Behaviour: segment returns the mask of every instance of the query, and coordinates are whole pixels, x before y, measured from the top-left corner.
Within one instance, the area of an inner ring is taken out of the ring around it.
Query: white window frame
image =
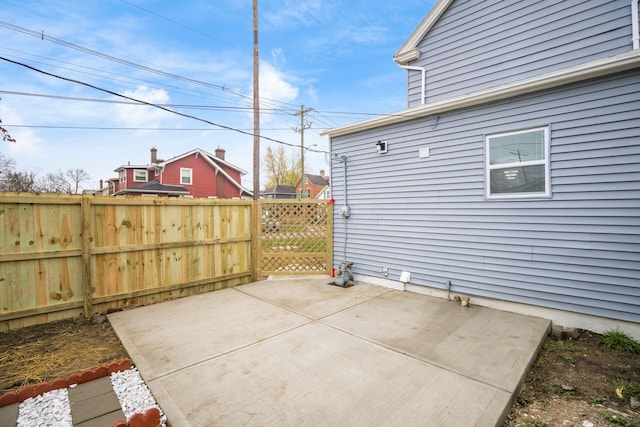
[[[133,181],[136,182],[147,182],[148,180],[148,171],[144,169],[134,169],[133,172]],[[143,174],[144,172],[144,179],[138,179],[137,174],[142,172]]]
[[[125,183],[126,181],[126,168],[125,170],[121,170],[119,173],[119,182],[121,183]]]
[[[193,183],[193,172],[191,168],[180,168],[180,184],[183,185],[192,185]],[[185,173],[188,174],[188,182],[185,182],[184,178],[186,178]]]
[[[546,198],[551,197],[550,174],[550,154],[549,150],[550,146],[550,131],[549,126],[540,127],[496,134],[486,135],[485,140],[485,197],[492,200],[501,199]],[[539,160],[514,162],[490,165],[490,142],[492,138],[535,132],[544,131],[544,158]],[[545,175],[545,188],[543,192],[509,193],[501,193],[491,194],[491,171],[495,169],[515,168],[535,165],[544,165]]]

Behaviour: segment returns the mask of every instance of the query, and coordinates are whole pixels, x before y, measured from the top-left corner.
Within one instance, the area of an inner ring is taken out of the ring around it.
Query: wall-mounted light
[[[377,151],[380,155],[381,154],[387,153],[388,145],[387,141],[378,141],[376,144]]]

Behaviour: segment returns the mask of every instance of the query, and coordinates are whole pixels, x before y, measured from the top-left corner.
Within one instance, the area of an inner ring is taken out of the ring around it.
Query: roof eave
[[[458,109],[469,107],[548,89],[579,82],[585,80],[640,68],[640,50],[634,50],[626,53],[594,61],[574,67],[523,81],[432,103],[423,105],[391,114],[320,132],[321,136],[336,137],[379,127]]]
[[[410,62],[419,58],[421,52],[416,48],[440,17],[453,1],[454,0],[438,0],[429,12],[393,57],[393,60],[400,65],[406,65]]]

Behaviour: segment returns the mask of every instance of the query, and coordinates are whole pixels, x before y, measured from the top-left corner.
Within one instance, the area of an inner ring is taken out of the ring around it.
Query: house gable
[[[247,173],[243,170],[234,166],[217,156],[201,149],[195,149],[158,164],[163,170],[161,174],[161,181],[166,184],[184,185],[194,197],[238,198],[252,193],[241,185],[241,176]],[[192,183],[186,183],[181,181],[181,173],[183,169],[191,170]],[[216,186],[214,191],[211,187]]]
[[[440,0],[393,58],[400,64],[426,69],[426,103],[431,103],[531,79],[551,73],[628,52],[632,47],[631,9],[628,0],[565,2],[547,0],[536,2],[510,2],[458,0]],[[410,70],[408,74],[408,107],[421,105],[423,92],[421,73]]]

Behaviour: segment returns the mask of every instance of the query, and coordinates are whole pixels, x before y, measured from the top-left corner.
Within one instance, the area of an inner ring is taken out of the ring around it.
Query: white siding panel
[[[334,245],[335,262],[354,261],[354,272],[382,278],[381,267],[389,267],[389,278],[398,280],[401,271],[411,271],[412,283],[444,289],[449,279],[455,292],[640,322],[640,72],[631,72],[566,87],[417,120],[331,139],[333,155],[347,157],[347,203],[351,208],[351,217],[345,221],[336,211]],[[549,125],[552,198],[513,200],[484,200],[484,137],[488,134]],[[344,163],[332,162],[333,190],[337,208],[344,205]],[[377,154],[374,143],[382,138],[390,143],[388,154]],[[430,147],[430,158],[418,158],[419,148]]]

